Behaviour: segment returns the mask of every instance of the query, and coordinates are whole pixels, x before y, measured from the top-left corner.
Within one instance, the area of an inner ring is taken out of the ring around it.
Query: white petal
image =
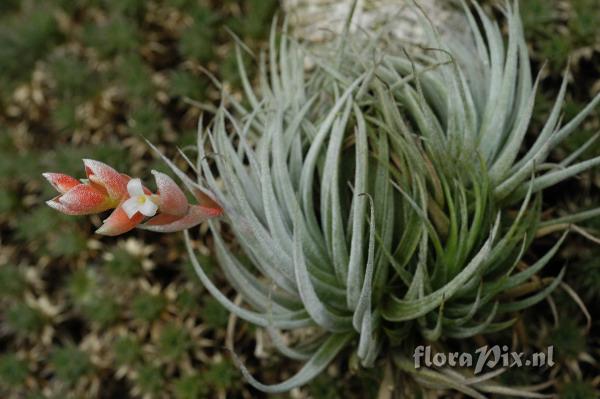
[[[121,206],[124,211],[127,215],[130,220],[139,210],[140,212],[140,207],[139,202],[137,197],[132,197],[128,199],[127,199]]]
[[[150,217],[155,215],[158,209],[158,207],[150,198],[146,197],[146,199],[144,203],[138,208],[140,213],[141,213],[146,216]]]
[[[134,178],[129,181],[127,185],[127,190],[129,194],[131,197],[135,197],[145,195],[141,181],[139,178]]]

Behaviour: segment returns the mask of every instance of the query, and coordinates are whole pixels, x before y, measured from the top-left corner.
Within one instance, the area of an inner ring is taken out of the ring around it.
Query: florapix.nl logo
[[[531,353],[511,351],[507,345],[502,346],[498,345],[491,346],[485,345],[475,350],[474,353],[464,352],[438,352],[432,353],[431,346],[420,346],[416,347],[413,356],[415,370],[424,367],[457,367],[474,368],[474,374],[479,374],[485,369],[493,369],[497,367],[509,368],[532,367],[551,367],[555,364],[554,359],[554,346],[547,347],[545,352],[543,351]]]

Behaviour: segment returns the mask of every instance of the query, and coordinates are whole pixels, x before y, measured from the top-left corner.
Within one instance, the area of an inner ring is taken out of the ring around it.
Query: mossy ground
[[[262,397],[246,385],[224,349],[229,315],[213,300],[194,277],[178,235],[154,235],[139,231],[117,239],[100,237],[92,234],[99,217],[66,218],[42,204],[55,194],[40,176],[43,171],[60,171],[81,177],[83,157],[101,160],[129,173],[143,175],[152,168],[165,169],[143,141],[147,137],[170,157],[177,159],[176,146],[183,148],[195,142],[195,125],[201,111],[186,99],[217,104],[220,94],[203,72],[205,68],[225,82],[225,89],[237,94],[239,82],[228,26],[254,50],[261,49],[277,5],[275,0],[218,1],[180,0],[49,0],[0,0],[0,398],[161,398]],[[569,55],[572,75],[565,120],[571,116],[600,89],[600,13],[595,0],[552,1],[530,0],[520,2],[536,70],[547,62],[543,76],[538,125],[553,102]],[[600,356],[598,320],[587,335],[583,318],[566,295],[557,292],[558,326],[547,303],[525,312],[514,331],[523,344],[535,348],[554,343],[559,353],[560,368],[556,376],[556,389],[566,398],[586,398],[598,388],[598,366],[588,361]],[[594,313],[600,306],[600,249],[574,233],[562,250],[555,267],[568,263],[567,281]],[[340,361],[297,395],[318,398],[373,397],[379,371],[356,371],[351,362]],[[597,169],[550,190],[544,197],[548,207],[568,211],[599,206],[600,176]],[[237,348],[259,380],[277,382],[297,368],[276,356],[254,357],[256,329],[239,322],[233,336]],[[552,156],[558,160],[600,129],[599,111]],[[537,378],[524,372],[505,376],[506,383],[536,383]],[[205,254],[204,264],[212,264],[210,236],[198,243]],[[600,230],[599,220],[584,227],[593,233]],[[553,243],[548,236],[536,244],[541,249]],[[600,153],[599,143],[589,148],[587,156]],[[214,277],[228,291],[215,265]]]

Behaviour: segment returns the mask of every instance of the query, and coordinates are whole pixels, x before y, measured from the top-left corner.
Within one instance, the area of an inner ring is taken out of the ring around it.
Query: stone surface
[[[424,44],[424,32],[418,21],[420,12],[412,0],[358,0],[351,27],[354,32],[361,29],[371,32],[377,31],[383,27],[387,27],[394,38],[407,43],[418,44]],[[293,34],[297,37],[312,42],[322,42],[327,41],[343,30],[344,25],[351,8],[353,0],[281,0],[283,8],[288,15]],[[461,39],[470,41],[467,22],[460,6],[457,2],[449,0],[419,0],[418,4],[443,36],[452,35]]]

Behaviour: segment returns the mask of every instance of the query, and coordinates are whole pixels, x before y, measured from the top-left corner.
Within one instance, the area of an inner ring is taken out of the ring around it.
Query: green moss
[[[240,374],[233,364],[225,360],[212,364],[204,375],[204,380],[216,389],[227,389],[227,392],[232,392],[235,386],[239,381]]]
[[[89,269],[82,269],[74,272],[68,277],[67,286],[68,291],[75,304],[83,304],[89,302],[96,293],[97,285],[97,277],[93,271]]]
[[[128,336],[122,336],[117,339],[114,344],[113,348],[113,352],[115,355],[115,359],[118,365],[132,365],[138,361],[141,357],[142,349],[138,341],[134,337]]]
[[[35,151],[23,152],[20,153],[13,150],[14,152],[0,160],[0,176],[13,177],[18,182],[26,182],[33,179],[37,179],[41,178],[40,175],[43,171],[42,166],[39,161],[42,156],[41,154]]]
[[[141,57],[135,53],[123,54],[117,61],[116,78],[121,86],[125,89],[129,101],[133,99],[147,101],[155,95],[155,89],[152,83],[152,72]]]
[[[106,295],[99,295],[87,303],[82,307],[82,311],[87,320],[98,323],[100,326],[104,327],[113,323],[119,318],[120,311],[118,302],[112,298]]]
[[[593,136],[597,131],[596,123],[592,123],[583,125],[575,132],[568,137],[560,146],[570,154],[579,148]],[[586,104],[582,102],[570,99],[566,101],[564,109],[564,119],[569,120],[577,116],[582,111]],[[600,140],[596,140],[586,151],[579,156],[578,160],[583,160],[592,158],[598,154],[600,154]],[[595,118],[597,121],[600,116],[600,111],[595,111]]]
[[[179,70],[175,70],[170,75],[170,91],[172,95],[180,97],[187,97],[196,100],[201,100],[205,98],[205,93],[207,86],[205,79],[195,75],[187,71]]]
[[[38,311],[30,307],[24,303],[19,302],[12,305],[8,310],[6,314],[6,320],[7,326],[18,334],[26,335],[38,332],[44,326],[44,319],[42,314]]]
[[[165,387],[163,376],[161,370],[157,367],[150,365],[141,365],[137,370],[137,385],[139,386],[143,393],[151,395],[164,391]]]
[[[63,10],[69,14],[74,14],[78,11],[85,9],[96,8],[102,6],[105,0],[55,0],[56,4]]]
[[[103,265],[108,274],[119,279],[127,279],[136,276],[142,272],[141,260],[134,256],[124,249],[119,247],[116,247],[110,252],[111,256],[109,260]]]
[[[573,37],[575,42],[578,47],[587,46],[591,46],[598,42],[600,38],[600,26],[597,21],[600,21],[600,9],[597,0],[571,0],[572,11],[568,23],[569,32]]]
[[[350,378],[339,378],[342,376],[333,376],[325,372],[309,383],[306,387],[309,395],[315,399],[331,399],[351,397],[364,397],[373,398],[377,397],[378,390],[380,385],[383,371],[381,367],[375,367],[373,368],[359,368],[355,374]],[[415,391],[415,398],[419,397]]]
[[[507,386],[523,386],[532,385],[540,382],[539,380],[540,374],[531,373],[532,369],[524,368],[509,368],[506,372],[502,374],[499,378],[499,382]]]
[[[0,2],[0,13],[1,15],[5,15],[10,12],[12,12],[18,10],[21,3],[20,0],[4,0]]]
[[[195,310],[198,309],[198,305],[199,301],[196,295],[188,289],[184,289],[178,292],[176,303],[178,307],[182,313],[186,314]]]
[[[71,344],[67,344],[66,346],[57,348],[54,349],[51,355],[50,362],[54,370],[56,377],[68,384],[74,384],[81,378],[88,373],[92,371],[93,367],[89,359],[87,354]]]
[[[561,358],[573,358],[586,350],[586,341],[582,329],[573,318],[563,317],[559,325],[552,330],[549,339],[549,345],[554,345],[557,355]]]
[[[146,101],[136,104],[129,114],[131,128],[132,134],[136,134],[141,135],[151,141],[157,141],[162,130],[163,115],[161,109],[152,101]]]
[[[148,322],[156,320],[160,315],[166,305],[166,299],[161,295],[155,295],[148,293],[142,293],[135,297],[132,303],[132,312],[135,318]]]
[[[5,188],[0,188],[0,214],[5,214],[12,211],[16,209],[18,205],[18,200],[16,194],[12,191]]]
[[[83,126],[83,123],[77,118],[77,108],[80,103],[73,100],[67,100],[59,103],[53,111],[51,116],[52,120],[52,124],[57,134],[68,137],[72,135],[74,130]]]
[[[557,16],[556,10],[553,6],[549,5],[547,0],[528,0],[521,3],[520,12],[521,12],[524,30],[529,37],[539,33],[543,33],[545,29],[548,29],[548,24],[554,22]]]
[[[539,59],[543,61],[547,60],[551,69],[554,73],[560,72],[564,67],[569,55],[578,48],[593,46],[600,36],[600,26],[597,22],[600,18],[600,8],[596,6],[597,0],[573,0],[569,2],[569,6],[566,10],[556,2],[550,2],[543,0],[529,0],[520,3],[521,13],[523,17],[524,28],[529,40],[537,51],[534,55]],[[564,18],[565,14],[567,19],[565,24]]]
[[[570,37],[566,35],[561,35],[557,34],[544,39],[539,39],[539,57],[548,62],[548,65],[552,71],[560,71],[564,69],[568,59],[571,54],[573,47]]]
[[[192,344],[189,334],[182,326],[166,325],[162,331],[158,340],[158,349],[161,355],[166,358],[172,360],[178,360],[189,350]]]
[[[173,387],[174,395],[176,399],[199,399],[208,397],[208,388],[204,379],[200,375],[196,374],[189,375],[183,376],[173,382]]]
[[[585,303],[591,303],[600,300],[600,250],[595,250],[589,258],[589,259],[583,261],[577,265],[579,270],[578,273],[573,273],[571,277],[574,279],[576,290],[583,298]]]
[[[211,256],[207,255],[198,254],[197,259],[199,263],[204,271],[209,277],[213,277],[215,272],[219,267],[217,262],[215,258]],[[191,281],[196,281],[198,278],[191,261],[187,260],[186,262],[182,264],[183,271],[187,279]]]
[[[166,4],[171,5],[169,6],[184,10],[189,10],[193,8],[198,5],[198,1],[196,0],[165,0]]]
[[[76,177],[83,177],[85,176],[82,158],[86,157],[86,153],[89,158],[90,148],[85,147],[79,148],[74,148],[70,146],[60,146],[60,147],[42,157],[43,163],[45,167],[41,172],[50,170],[55,171],[63,171],[61,172]],[[56,195],[56,190],[52,188],[50,184],[45,184],[45,188],[49,190],[49,193]],[[72,225],[72,217],[67,219]],[[40,178],[39,173],[36,177],[36,178]]]
[[[248,0],[243,3],[244,9],[243,16],[233,26],[239,25],[241,28],[239,32],[244,37],[248,37],[256,39],[264,37],[265,33],[270,25],[274,14],[277,8],[278,4],[276,0]]]
[[[24,291],[26,287],[26,283],[24,275],[21,272],[17,266],[11,265],[2,265],[0,268],[0,297],[16,297],[21,295]]]
[[[103,292],[103,288],[99,283],[97,273],[91,269],[83,269],[76,271],[69,276],[67,285],[69,293],[73,301],[86,319],[92,322],[98,323],[101,326],[105,326],[114,322],[119,316],[119,304],[107,293]]]
[[[58,212],[48,207],[38,207],[32,211],[23,215],[19,219],[19,223],[17,227],[16,237],[21,240],[28,241],[43,239],[50,233],[56,232],[57,226],[59,226],[63,218]]]
[[[337,399],[342,397],[340,391],[339,387],[331,377],[325,374],[323,374],[317,378],[310,383],[307,387],[308,391],[312,398],[319,399]]]
[[[142,20],[145,13],[146,8],[147,0],[121,0],[116,2],[109,0],[104,0],[105,5],[106,3],[106,8],[112,10],[112,11],[137,20]]]
[[[61,231],[57,232],[48,243],[48,249],[50,254],[55,257],[74,257],[85,251],[87,242],[86,237],[81,235],[75,228],[66,228]]]
[[[83,38],[85,44],[97,50],[102,57],[112,57],[118,54],[130,52],[137,50],[140,42],[139,34],[135,25],[122,16],[114,16],[109,21],[104,24],[95,26],[86,26]]]
[[[0,386],[4,385],[10,387],[18,387],[23,385],[29,372],[27,363],[25,361],[21,360],[14,354],[7,354],[0,356]]]
[[[598,398],[599,393],[595,390],[594,386],[590,383],[582,381],[576,381],[568,383],[561,390],[560,398],[565,399],[587,399]]]
[[[193,10],[193,24],[183,31],[181,39],[179,43],[179,51],[185,59],[190,59],[205,62],[213,58],[216,35],[215,26],[219,19],[218,15],[208,8],[199,7]]]
[[[59,41],[61,37],[54,17],[51,11],[42,7],[38,7],[29,12],[16,15],[4,19],[0,25],[0,76],[12,84],[17,80],[21,80],[28,77],[36,62],[47,54]]]
[[[86,150],[87,157],[86,154],[80,158],[90,157],[90,153],[93,159],[100,160],[110,165],[118,171],[126,171],[131,167],[130,158],[130,153],[117,139],[114,141],[105,143]]]
[[[57,57],[50,62],[50,71],[56,84],[56,94],[61,99],[76,99],[83,100],[91,97],[97,94],[102,87],[103,82],[101,76],[90,68],[87,63],[77,57],[70,55]]]
[[[228,311],[215,299],[212,297],[205,297],[202,307],[201,313],[204,323],[210,327],[218,330],[226,327],[228,321],[229,315]]]

